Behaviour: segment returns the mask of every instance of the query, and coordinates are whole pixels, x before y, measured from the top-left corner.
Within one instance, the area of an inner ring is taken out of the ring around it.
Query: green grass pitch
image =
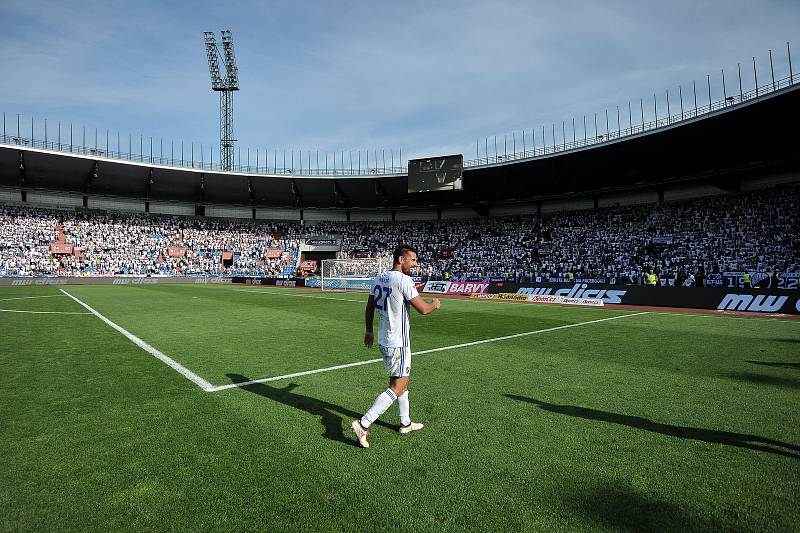
[[[427,425],[421,432],[399,435],[394,405],[374,427],[370,450],[356,447],[349,425],[387,385],[379,362],[207,393],[53,287],[6,287],[0,293],[0,531],[118,530],[423,531],[798,531],[800,519],[800,321],[652,313],[592,322],[635,312],[444,299],[441,311],[425,317],[412,315],[412,348],[416,352],[527,332],[580,325],[415,356],[410,393],[412,418]],[[364,294],[234,286],[178,285],[170,286],[71,286],[64,289],[115,323],[216,386],[375,359],[379,354],[362,346]]]

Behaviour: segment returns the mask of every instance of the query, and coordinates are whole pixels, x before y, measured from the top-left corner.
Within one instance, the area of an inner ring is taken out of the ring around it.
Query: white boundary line
[[[488,339],[420,351],[412,354],[418,355],[437,352],[471,346],[527,336],[575,327],[640,315],[649,314],[649,311],[621,315],[560,326]],[[371,359],[352,363],[306,371],[237,383],[217,386],[209,390],[209,392],[216,392],[233,388],[237,388],[255,384],[268,382],[325,372],[346,368],[364,365],[381,361],[384,359]]]
[[[85,303],[62,289],[60,291],[85,308],[104,322],[116,330],[121,333],[139,347],[163,362],[200,387],[205,391],[210,392],[216,388],[209,382],[172,359],[115,323],[104,316]]]
[[[427,350],[416,352],[417,355],[454,349],[515,338],[564,329],[585,325],[613,320],[623,318],[642,315],[651,313],[648,311],[640,312],[598,319],[549,328],[488,339]]]
[[[18,313],[37,314],[52,314],[75,315],[89,315],[92,313],[76,312],[49,311],[38,311],[20,310],[4,309],[0,309],[0,312]]]
[[[283,375],[237,383],[216,386],[209,390],[209,392],[216,392],[233,388],[242,387],[254,384],[262,383],[297,377],[347,368],[369,364],[383,361],[383,359],[373,359],[318,369],[299,372]]]
[[[63,297],[63,295],[57,294],[55,295],[31,296],[25,297],[1,298],[0,301],[2,301],[19,300],[24,299],[47,298],[58,297]]]

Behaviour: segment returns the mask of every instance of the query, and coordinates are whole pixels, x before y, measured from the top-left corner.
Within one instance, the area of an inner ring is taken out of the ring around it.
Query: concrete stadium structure
[[[264,171],[225,172],[207,165],[195,169],[165,161],[132,161],[108,156],[101,150],[69,147],[4,133],[0,145],[0,202],[56,207],[100,209],[180,215],[271,220],[421,220],[538,213],[670,201],[760,188],[773,184],[797,181],[800,176],[800,155],[793,135],[788,135],[800,113],[800,76],[796,75],[771,86],[725,100],[624,131],[611,131],[585,142],[564,143],[534,151],[465,162],[463,192],[407,193],[407,175],[372,171],[364,175],[308,176]]]

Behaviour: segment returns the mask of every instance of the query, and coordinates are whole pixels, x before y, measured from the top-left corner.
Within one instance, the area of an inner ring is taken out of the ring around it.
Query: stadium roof
[[[267,172],[244,168],[239,172],[223,172],[207,163],[179,163],[171,159],[139,156],[139,161],[120,160],[121,154],[107,153],[101,148],[78,147],[5,133],[0,148],[0,185],[18,188],[39,188],[82,193],[203,203],[284,207],[381,207],[469,205],[538,199],[637,187],[686,180],[711,180],[723,189],[736,190],[738,181],[749,175],[798,169],[799,162],[794,138],[785,134],[800,110],[800,78],[781,80],[773,87],[761,88],[761,93],[738,95],[698,110],[677,113],[653,123],[633,126],[627,130],[606,131],[599,136],[488,159],[465,162],[464,191],[408,194],[406,174],[372,168],[368,174],[352,175],[303,176],[294,171]]]

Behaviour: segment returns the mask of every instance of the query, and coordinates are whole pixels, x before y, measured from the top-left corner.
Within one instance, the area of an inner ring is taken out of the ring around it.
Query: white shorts
[[[406,377],[410,375],[411,365],[411,351],[409,347],[387,347],[379,345],[378,348],[382,355],[385,368],[390,377]]]

